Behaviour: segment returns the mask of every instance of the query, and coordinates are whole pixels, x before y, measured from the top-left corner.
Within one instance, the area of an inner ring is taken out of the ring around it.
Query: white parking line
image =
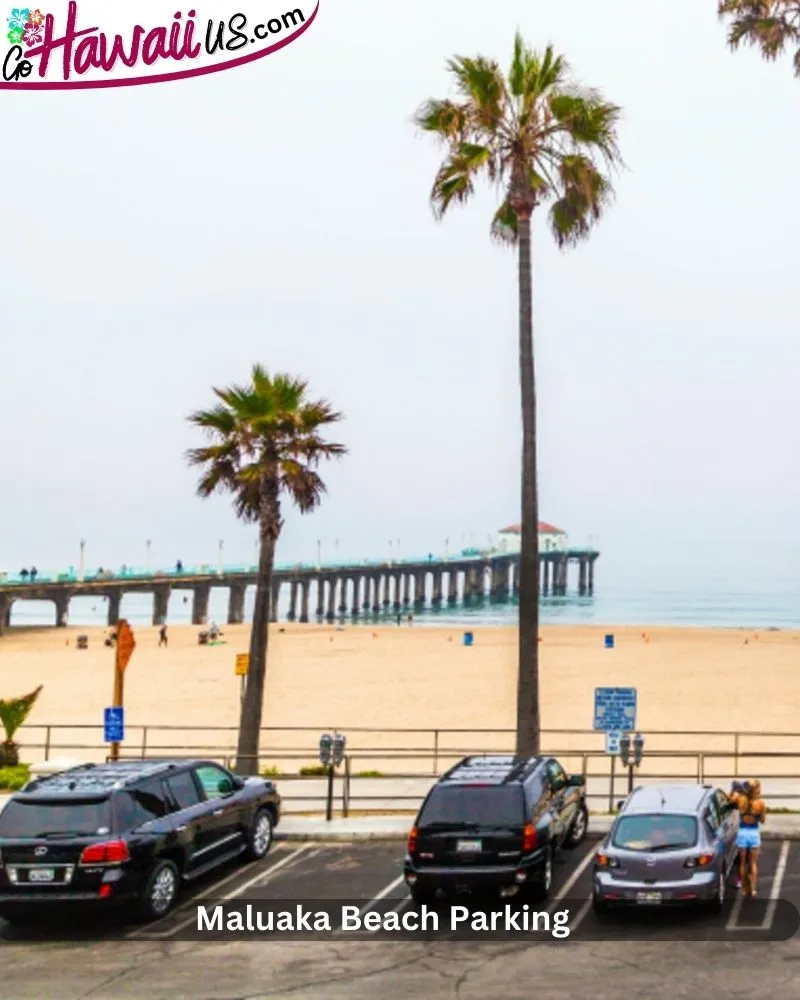
[[[373,905],[390,894],[400,883],[404,881],[404,875],[401,875],[377,893],[374,897],[359,910],[359,918],[373,906]],[[340,926],[334,934],[337,936],[343,933],[343,928]]]
[[[772,925],[785,873],[790,846],[789,840],[784,840],[781,845],[780,853],[775,872],[771,881],[769,900],[764,919],[761,924],[740,925],[739,920],[744,900],[740,895],[735,901],[728,921],[725,928],[726,932],[745,932],[755,930],[769,930]]]
[[[196,897],[180,907],[178,912],[195,907],[212,899],[219,902],[225,902],[235,898],[247,889],[257,884],[268,882],[274,874],[297,861],[303,854],[307,859],[320,853],[320,847],[310,851],[311,844],[307,842],[272,865],[237,886],[230,892],[220,897],[216,895]],[[197,917],[193,915],[166,931],[157,933],[153,933],[151,929],[153,925],[138,929],[125,936],[128,940],[138,937],[157,938],[169,938],[194,922]],[[155,923],[160,923],[174,917],[176,913],[168,914]]]
[[[560,901],[566,898],[582,874],[592,861],[597,849],[596,846],[592,846],[570,877],[561,888],[546,909],[551,913],[557,907]]]
[[[574,933],[579,927],[583,920],[589,912],[592,906],[592,900],[590,896],[581,908],[573,920],[569,922],[570,933]]]
[[[764,919],[761,925],[761,930],[767,930],[771,929],[785,874],[790,846],[790,842],[786,840],[782,842],[781,851],[771,886],[770,895]]]

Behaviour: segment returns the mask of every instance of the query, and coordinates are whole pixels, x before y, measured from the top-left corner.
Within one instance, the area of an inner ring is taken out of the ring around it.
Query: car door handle
[[[212,812],[212,816],[214,817],[218,817],[222,815],[223,815],[224,810],[221,808]]]

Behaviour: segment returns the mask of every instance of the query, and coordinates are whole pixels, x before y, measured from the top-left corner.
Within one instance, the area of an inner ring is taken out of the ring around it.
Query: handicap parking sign
[[[122,742],[124,739],[124,709],[121,707],[109,707],[104,710],[104,742]]]

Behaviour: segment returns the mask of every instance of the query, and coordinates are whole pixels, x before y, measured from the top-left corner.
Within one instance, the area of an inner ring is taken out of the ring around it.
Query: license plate
[[[662,892],[651,891],[649,892],[637,892],[636,899],[637,903],[644,904],[660,904],[662,901]]]
[[[29,870],[28,879],[31,882],[52,882],[55,878],[55,870],[52,868],[34,868]]]
[[[482,851],[482,840],[458,840],[457,842],[456,849],[458,853],[474,853]]]

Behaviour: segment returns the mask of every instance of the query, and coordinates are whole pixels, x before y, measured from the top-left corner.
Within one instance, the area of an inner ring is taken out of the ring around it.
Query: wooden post
[[[114,676],[112,702],[112,707],[123,707],[124,701],[124,669],[121,665],[120,650],[119,633],[114,647],[115,651]],[[119,758],[120,742],[111,742],[111,760],[116,762]]]

